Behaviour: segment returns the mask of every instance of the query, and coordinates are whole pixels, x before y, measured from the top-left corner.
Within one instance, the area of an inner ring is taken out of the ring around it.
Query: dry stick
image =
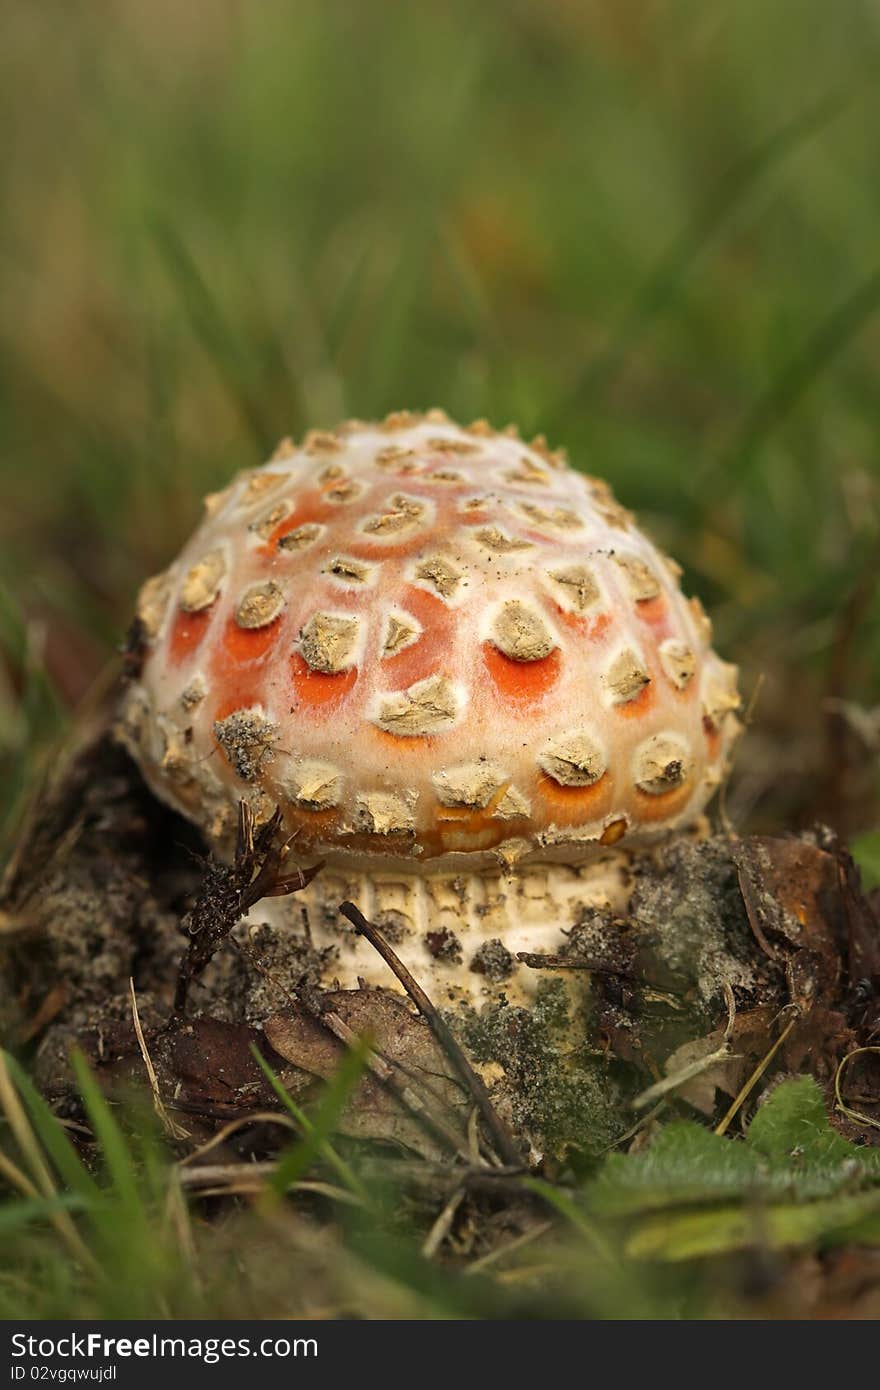
[[[850,1120],[865,1126],[880,1129],[880,1120],[857,1111],[849,1106],[843,1099],[841,1085],[843,1073],[853,1059],[860,1055],[869,1054],[880,1054],[880,1046],[865,1046],[857,1048],[845,1056],[841,1061],[836,1071],[834,1085],[837,1108]]]
[[[188,1167],[222,1144],[235,1133],[244,1128],[261,1124],[274,1124],[298,1134],[298,1128],[290,1116],[268,1111],[257,1111],[249,1113],[231,1121],[225,1125],[210,1138],[179,1160],[177,1166],[180,1169]]]
[[[665,1096],[649,1111],[645,1114],[633,1125],[622,1134],[603,1147],[599,1152],[599,1156],[606,1154],[626,1143],[642,1130],[646,1128],[663,1110],[667,1103]]]
[[[477,1274],[552,1230],[555,1222],[547,1220],[536,1224],[504,1244],[498,1246],[494,1249],[471,1263],[463,1269],[462,1273],[466,1276]]]
[[[724,1134],[753,1089],[770,1064],[773,1058],[782,1046],[798,1020],[800,1014],[799,1010],[791,1019],[775,1042],[755,1069],[735,1098],[722,1120],[716,1127],[714,1133],[719,1136]]]
[[[368,921],[352,902],[340,904],[340,911],[377,951],[398,979],[422,1015],[426,1018],[434,1033],[470,1091],[503,1160],[509,1166],[522,1165],[522,1159],[507,1128],[493,1106],[485,1086],[439,1013],[419,984],[399,959],[379,930]]]
[[[459,1186],[471,1191],[493,1194],[509,1192],[521,1197],[531,1195],[524,1192],[522,1185],[524,1170],[522,1163],[513,1168],[457,1167],[420,1158],[416,1160],[382,1158],[376,1159],[365,1158],[360,1169],[367,1177],[405,1185],[431,1193],[441,1192],[448,1197]]]
[[[456,1214],[465,1196],[464,1188],[458,1188],[449,1199],[432,1226],[422,1245],[421,1252],[424,1259],[432,1259],[451,1229]]]
[[[279,1163],[272,1161],[263,1162],[204,1165],[179,1171],[180,1188],[205,1195],[254,1192],[262,1192],[268,1179],[272,1178],[278,1170]],[[362,1199],[347,1190],[325,1182],[300,1180],[290,1184],[290,1190],[309,1192],[329,1197],[334,1200],[360,1207],[364,1205]]]
[[[637,978],[631,973],[617,967],[593,961],[585,958],[522,951],[517,953],[517,959],[532,968],[544,969],[579,970],[629,981],[633,981]]]
[[[169,1114],[162,1099],[157,1076],[146,1043],[140,1019],[133,978],[130,977],[129,984],[133,1026],[147,1074],[152,1094],[154,1110],[166,1134],[175,1141],[190,1137],[189,1132],[175,1122]]]

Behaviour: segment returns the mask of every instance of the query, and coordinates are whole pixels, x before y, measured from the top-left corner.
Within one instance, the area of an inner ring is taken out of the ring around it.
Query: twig
[[[552,1229],[556,1223],[552,1221],[539,1221],[520,1235],[501,1245],[474,1261],[463,1270],[463,1275],[470,1276],[480,1273],[490,1266],[505,1258],[510,1254],[535,1241]]]
[[[451,1196],[432,1226],[422,1245],[421,1253],[424,1259],[432,1259],[448,1234],[459,1207],[465,1196],[464,1188],[459,1187]]]
[[[186,920],[190,940],[179,970],[171,1023],[179,1022],[185,1014],[190,986],[201,975],[223,942],[250,908],[264,897],[286,895],[306,888],[323,866],[323,862],[288,876],[281,875],[281,866],[292,841],[292,837],[278,843],[277,838],[282,818],[280,807],[259,830],[255,830],[254,814],[249,805],[240,801],[235,857],[231,866],[210,864],[193,909]]]
[[[177,1124],[169,1114],[162,1099],[157,1076],[146,1043],[140,1019],[133,978],[130,977],[129,984],[133,1026],[148,1077],[153,1099],[154,1109],[166,1134],[175,1141],[191,1137],[188,1130]]]
[[[363,935],[386,962],[428,1023],[473,1097],[502,1159],[507,1165],[516,1166],[521,1162],[521,1157],[507,1128],[493,1106],[485,1085],[474,1069],[449,1028],[425,992],[397,956],[380,931],[370,923],[352,902],[340,904],[340,912],[351,922],[358,934]]]
[[[721,1048],[689,1064],[680,1070],[665,1077],[639,1094],[632,1102],[632,1108],[637,1111],[645,1108],[701,1074],[715,1065],[741,1059],[739,1055],[729,1053],[726,1042]]]
[[[279,1165],[271,1160],[266,1162],[208,1165],[178,1170],[180,1184],[183,1189],[198,1192],[204,1195],[224,1195],[233,1193],[260,1192],[275,1174]],[[290,1184],[290,1190],[310,1192],[330,1197],[334,1200],[357,1206],[364,1206],[362,1199],[354,1193],[325,1182],[300,1180]]]
[[[740,1059],[740,1055],[729,1053],[729,1043],[735,1021],[736,1012],[735,999],[730,984],[725,982],[723,988],[728,1011],[728,1019],[721,1047],[683,1067],[679,1070],[662,1078],[642,1092],[632,1102],[632,1109],[641,1110],[666,1096],[669,1092],[678,1088],[715,1065]]]
[[[837,1108],[849,1119],[854,1122],[871,1128],[880,1129],[880,1120],[856,1111],[847,1104],[842,1097],[841,1086],[842,1074],[852,1060],[860,1055],[869,1054],[875,1054],[880,1055],[880,1046],[865,1046],[857,1048],[845,1056],[841,1061],[836,1071],[834,1085]]]
[[[522,1163],[510,1168],[468,1167],[455,1167],[425,1159],[414,1160],[385,1158],[379,1159],[364,1158],[360,1169],[370,1181],[383,1182],[390,1187],[408,1185],[420,1190],[450,1194],[459,1187],[472,1191],[495,1195],[511,1190],[523,1195],[522,1180],[530,1172]]]
[[[258,1111],[249,1113],[229,1122],[202,1144],[178,1161],[178,1167],[183,1168],[188,1167],[223,1143],[235,1133],[242,1129],[259,1124],[273,1124],[299,1134],[297,1126],[291,1118],[286,1115],[268,1111]]]
[[[598,1152],[602,1155],[608,1153],[626,1143],[642,1130],[646,1128],[663,1110],[666,1104],[666,1099],[661,1099],[652,1109],[622,1134],[605,1146]]]
[[[778,1038],[752,1073],[737,1095],[723,1118],[713,1131],[717,1135],[723,1135],[776,1054],[784,1043],[800,1017],[800,1012],[796,1005],[790,1005],[785,1007],[796,1009],[795,1013]]]
[[[616,967],[577,956],[565,956],[557,954],[545,954],[522,951],[517,953],[517,959],[532,968],[541,969],[581,970],[596,974],[631,981],[637,978],[631,973]]]

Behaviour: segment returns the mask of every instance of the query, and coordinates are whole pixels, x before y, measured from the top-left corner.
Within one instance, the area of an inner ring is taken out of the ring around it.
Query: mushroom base
[[[624,913],[632,887],[632,855],[617,851],[580,865],[552,863],[534,864],[513,871],[451,872],[372,871],[331,864],[304,891],[288,899],[268,899],[253,910],[253,919],[302,933],[305,914],[313,947],[325,953],[324,978],[342,988],[356,988],[360,980],[372,986],[400,988],[390,968],[365,939],[359,938],[338,907],[349,900],[381,931],[397,955],[439,1008],[464,1003],[478,1007],[503,992],[510,1003],[527,1003],[534,997],[539,976],[518,958],[520,953],[556,955],[574,927],[591,908]]]

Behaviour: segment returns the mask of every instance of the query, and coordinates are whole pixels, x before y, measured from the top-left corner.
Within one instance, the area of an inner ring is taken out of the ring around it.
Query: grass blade
[[[0,1237],[17,1231],[22,1227],[37,1221],[51,1219],[62,1211],[69,1212],[81,1209],[83,1204],[80,1198],[73,1194],[62,1194],[50,1199],[39,1198],[17,1201],[0,1209]]]
[[[86,1203],[99,1200],[100,1190],[80,1159],[57,1118],[19,1064],[9,1054],[4,1054],[4,1059],[27,1109],[35,1132],[63,1182]]]
[[[253,386],[256,354],[246,352],[240,336],[232,328],[186,247],[173,228],[162,219],[155,219],[153,226],[154,238],[166,269],[180,296],[192,329],[236,403],[243,419],[262,454],[268,454],[275,442],[274,433]]]
[[[124,1135],[113,1114],[83,1054],[75,1049],[71,1055],[72,1068],[96,1139],[102,1152],[108,1176],[125,1218],[135,1226],[145,1224],[146,1219],[140,1193],[134,1160]]]
[[[279,1099],[303,1131],[303,1139],[289,1151],[280,1162],[271,1187],[279,1195],[305,1174],[319,1155],[333,1168],[345,1186],[367,1204],[370,1195],[353,1170],[335,1151],[329,1141],[329,1137],[363,1073],[369,1048],[366,1043],[345,1055],[336,1073],[328,1083],[314,1119],[310,1118],[295,1102],[257,1048],[252,1046],[253,1055]]]
[[[739,432],[729,457],[734,460],[748,458],[794,407],[810,386],[857,334],[880,306],[880,269],[876,269],[864,279],[851,295],[822,321],[794,356],[787,362],[766,391],[751,408]]]
[[[830,93],[774,130],[728,169],[705,204],[695,214],[660,256],[623,314],[610,342],[574,385],[564,405],[567,410],[618,374],[640,331],[662,313],[674,297],[677,288],[694,262],[719,232],[760,178],[774,168],[816,134],[820,133],[846,109],[852,99],[851,94]]]
[[[567,1192],[540,1179],[532,1178],[523,1178],[523,1185],[548,1203],[584,1238],[594,1253],[608,1263],[613,1263],[613,1254],[608,1244],[581,1208]]]

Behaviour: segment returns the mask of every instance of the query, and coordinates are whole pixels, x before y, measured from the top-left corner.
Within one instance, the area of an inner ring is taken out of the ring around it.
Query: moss
[[[479,1014],[472,1009],[459,1011],[450,1021],[477,1062],[496,1064],[503,1069],[503,1078],[496,1083],[492,1099],[507,1115],[516,1132],[527,1134],[536,1146],[561,1158],[571,1148],[588,1155],[599,1155],[627,1126],[622,1097],[606,1062],[591,1052],[584,1026],[584,1017],[561,978],[542,982],[532,1008],[514,1007],[502,996],[499,1004],[486,1006]]]

